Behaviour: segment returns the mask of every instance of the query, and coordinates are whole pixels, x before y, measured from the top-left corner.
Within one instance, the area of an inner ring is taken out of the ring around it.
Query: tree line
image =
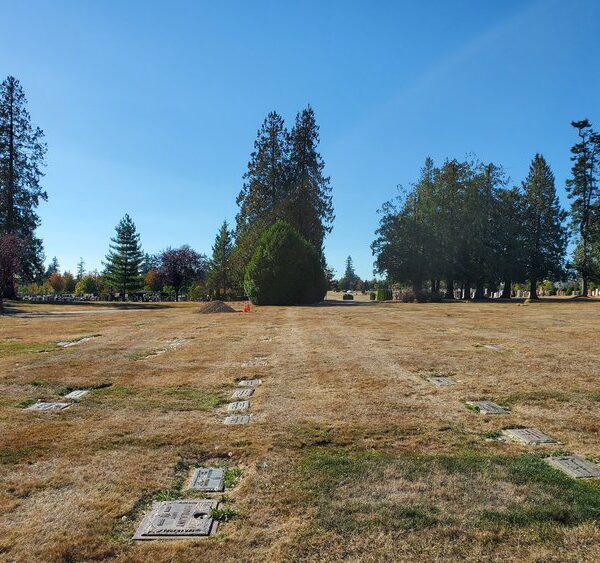
[[[45,271],[42,241],[34,234],[41,221],[35,210],[48,197],[41,185],[47,147],[42,130],[32,124],[24,92],[18,80],[10,75],[0,86],[0,308],[2,296],[15,298],[18,284],[23,291],[31,293],[69,293],[120,296],[130,295],[144,291],[171,293],[176,300],[183,291],[194,297],[240,298],[249,293],[265,303],[268,299],[263,290],[267,279],[273,279],[274,267],[281,276],[288,273],[270,259],[277,251],[293,272],[287,280],[299,289],[295,299],[312,299],[323,287],[325,261],[323,253],[323,240],[332,227],[334,217],[329,177],[324,174],[324,162],[318,151],[319,130],[313,109],[309,106],[297,114],[293,127],[288,130],[282,117],[275,112],[270,112],[260,127],[237,200],[239,210],[232,230],[225,220],[216,235],[210,258],[186,245],[150,255],[143,252],[139,233],[131,217],[126,214],[117,226],[101,271],[87,272],[81,259],[75,276],[70,272],[60,272],[57,258],[53,259]],[[261,254],[253,261],[250,278],[247,271],[256,253]],[[300,263],[305,263],[304,271],[295,266]],[[269,232],[270,240],[260,241]]]
[[[600,201],[598,189],[598,158],[600,154],[600,137],[593,130],[588,120],[571,123],[581,138],[572,148],[572,174],[565,187],[572,202],[570,214],[561,208],[556,191],[554,174],[542,155],[536,154],[531,162],[528,175],[519,186],[511,187],[501,166],[470,159],[462,161],[448,159],[439,166],[427,158],[416,183],[382,206],[380,223],[372,246],[376,271],[387,276],[389,282],[410,285],[415,293],[429,292],[440,297],[453,298],[455,288],[461,287],[465,297],[483,298],[485,294],[502,290],[502,297],[509,298],[513,284],[528,282],[531,298],[536,298],[538,285],[542,280],[563,280],[572,269],[580,276],[582,294],[587,295],[589,281],[600,280]],[[570,233],[576,238],[576,248],[571,263],[565,260]]]

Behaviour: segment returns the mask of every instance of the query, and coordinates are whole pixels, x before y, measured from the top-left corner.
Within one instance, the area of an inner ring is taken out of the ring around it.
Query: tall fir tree
[[[47,195],[40,184],[43,174],[42,169],[45,163],[46,146],[43,131],[39,128],[32,125],[25,95],[20,83],[16,78],[9,76],[0,84],[0,233],[17,235],[22,242],[21,273],[25,279],[35,279],[42,275],[44,258],[41,240],[35,236],[35,230],[41,221],[35,211],[41,200],[47,200]],[[11,297],[15,295],[14,278],[5,282],[5,293]]]
[[[84,277],[85,273],[85,263],[82,257],[80,259],[77,265],[77,275],[76,280],[78,281],[82,279]]]
[[[559,277],[562,273],[562,267],[566,250],[567,234],[563,223],[566,218],[566,213],[561,209],[556,192],[554,176],[549,166],[542,155],[536,154],[530,166],[529,173],[522,185],[523,191],[523,237],[525,257],[525,267],[526,276],[530,283],[530,298],[537,299],[537,282],[554,277]]]
[[[334,216],[330,182],[330,178],[324,175],[324,162],[317,149],[320,141],[319,136],[319,130],[312,107],[308,107],[297,114],[294,126],[289,136],[290,153],[288,170],[289,176],[289,187],[286,199],[286,208],[285,219],[299,232],[302,237],[312,244],[321,255],[323,250],[323,241],[326,234],[331,232]]]
[[[343,277],[339,281],[339,288],[342,290],[351,290],[355,289],[356,283],[361,280],[357,274],[356,274],[351,256],[347,256],[345,263],[345,271]]]
[[[116,227],[116,235],[111,240],[110,248],[106,257],[105,268],[105,278],[108,285],[121,294],[123,301],[127,293],[140,289],[143,284],[141,273],[141,267],[145,258],[140,243],[140,236],[137,232],[135,225],[127,213]]]
[[[218,296],[224,298],[232,287],[232,280],[231,257],[233,246],[233,242],[232,233],[229,229],[227,221],[224,221],[216,236],[215,242],[212,248],[212,257],[210,263],[210,272],[208,278],[208,284],[211,290]]]
[[[244,182],[243,187],[236,201],[240,208],[236,219],[238,236],[242,235],[247,228],[257,222],[270,224],[280,216],[287,189],[287,164],[288,156],[287,133],[283,118],[273,110],[267,116],[258,132],[247,171],[244,175]]]
[[[582,280],[582,294],[586,297],[588,290],[588,284],[590,279],[600,276],[597,270],[597,248],[600,244],[600,187],[598,182],[600,173],[600,135],[593,130],[590,121],[585,119],[580,121],[575,121],[570,124],[578,131],[580,141],[571,148],[572,160],[571,178],[567,180],[566,184],[568,195],[572,201],[570,214],[571,218],[571,225],[578,237],[576,251],[574,255],[574,265]]]
[[[59,262],[56,256],[54,256],[49,264],[47,270],[46,268],[45,276],[46,278],[50,277],[53,273],[59,272],[60,268]]]

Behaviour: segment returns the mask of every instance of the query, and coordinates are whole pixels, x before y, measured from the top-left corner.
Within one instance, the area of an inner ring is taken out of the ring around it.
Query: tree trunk
[[[446,299],[454,299],[454,280],[450,279],[447,279],[446,284],[446,291],[444,297]]]
[[[483,282],[480,281],[476,283],[476,288],[474,298],[476,300],[480,300],[484,299],[484,286]]]
[[[472,299],[471,298],[471,291],[470,282],[465,282],[464,284],[463,295],[463,299],[468,300]]]
[[[529,298],[534,300],[538,299],[537,290],[537,280],[534,279],[530,281],[530,296]]]
[[[588,291],[588,280],[586,276],[582,277],[582,282],[581,287],[582,295],[583,297],[587,297]]]
[[[512,282],[509,278],[504,281],[504,287],[501,296],[502,299],[509,299],[511,298],[511,294]]]

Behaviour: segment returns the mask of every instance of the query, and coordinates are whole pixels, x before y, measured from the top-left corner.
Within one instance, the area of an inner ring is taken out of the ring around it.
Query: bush
[[[314,303],[323,299],[327,290],[327,280],[318,254],[314,247],[299,235],[288,223],[280,220],[267,229],[260,237],[255,251],[245,271],[244,286],[246,294],[253,303],[259,305],[290,305]]]
[[[390,289],[380,288],[377,291],[377,300],[380,301],[391,300],[392,298],[392,293]]]
[[[354,296],[351,294],[344,293],[343,296],[343,300],[354,300]]]
[[[376,293],[374,292],[370,292],[369,297],[370,295],[370,300],[375,300],[376,298]]]

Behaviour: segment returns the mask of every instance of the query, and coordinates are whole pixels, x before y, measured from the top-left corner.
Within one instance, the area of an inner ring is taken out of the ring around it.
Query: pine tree
[[[230,260],[233,247],[232,233],[229,229],[227,221],[224,221],[216,237],[215,242],[212,248],[212,258],[210,263],[209,286],[218,296],[225,297],[232,286],[232,277]]]
[[[45,276],[46,278],[50,277],[53,273],[59,272],[60,267],[59,264],[57,257],[56,256],[52,258],[52,259],[46,270]]]
[[[317,150],[319,143],[319,127],[316,123],[315,115],[313,109],[309,106],[304,110],[297,114],[295,124],[289,136],[290,151],[289,162],[289,192],[286,198],[286,208],[285,219],[298,231],[301,236],[315,246],[316,250],[321,254],[323,250],[323,241],[326,234],[331,232],[334,216],[331,192],[330,178],[323,175],[324,162]]]
[[[237,236],[241,236],[247,228],[257,222],[262,223],[267,226],[275,221],[281,215],[283,202],[287,192],[287,163],[288,155],[287,134],[283,118],[274,111],[268,114],[258,132],[248,169],[244,176],[244,185],[236,201],[240,209],[236,218],[237,226]]]
[[[25,279],[33,279],[39,276],[42,271],[44,259],[41,240],[35,237],[35,230],[41,221],[35,211],[41,200],[47,200],[47,195],[40,185],[46,150],[43,131],[39,128],[32,126],[25,95],[19,81],[9,75],[0,86],[0,233],[13,234],[19,237],[23,244],[21,257],[22,273]],[[10,296],[14,296],[14,279],[10,281],[4,291]]]
[[[593,130],[589,121],[586,119],[581,121],[575,121],[570,124],[578,130],[580,141],[571,148],[572,158],[572,177],[566,181],[568,196],[572,199],[571,210],[571,226],[578,236],[577,249],[574,256],[574,264],[582,280],[582,295],[587,296],[589,279],[598,275],[595,256],[597,253],[596,248],[600,243],[600,187],[598,183],[598,176],[600,172],[600,135]]]
[[[346,261],[345,272],[343,276],[339,281],[339,288],[342,290],[349,290],[354,289],[356,284],[360,279],[358,275],[356,274],[351,256],[347,256]]]
[[[567,241],[567,234],[562,222],[566,219],[566,213],[561,209],[555,187],[554,175],[542,155],[536,154],[530,166],[529,174],[522,185],[524,194],[523,229],[524,248],[526,260],[526,274],[530,284],[530,298],[537,299],[537,281],[561,275]]]
[[[76,280],[78,281],[82,279],[84,277],[85,273],[85,263],[82,257],[80,259],[77,265],[77,275]]]
[[[126,214],[116,227],[116,236],[111,241],[109,252],[106,257],[106,280],[109,286],[120,292],[123,300],[128,292],[140,289],[143,283],[140,270],[144,257],[140,244],[140,237],[131,218]]]

